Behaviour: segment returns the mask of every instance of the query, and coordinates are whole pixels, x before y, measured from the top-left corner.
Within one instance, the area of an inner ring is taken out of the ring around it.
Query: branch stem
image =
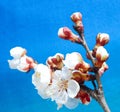
[[[88,93],[89,93],[91,97],[95,99],[101,106],[103,108],[104,112],[110,112],[110,110],[106,102],[103,91],[102,84],[100,78],[100,76],[98,70],[99,70],[98,68],[95,72],[94,70],[95,74],[96,80],[98,87],[97,89],[95,85],[94,84],[96,83],[93,83],[94,88],[95,86],[94,90],[91,89],[85,86],[82,87],[82,89],[83,89]],[[76,27],[75,29],[78,33],[80,37],[83,41],[82,40],[82,44],[89,56],[94,68],[96,68],[95,63],[94,57],[92,55],[88,46],[84,37],[84,33],[83,32],[79,32]]]

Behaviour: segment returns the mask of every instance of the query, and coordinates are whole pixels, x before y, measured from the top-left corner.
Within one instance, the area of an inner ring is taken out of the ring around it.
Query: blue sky
[[[110,34],[110,43],[106,47],[106,48],[110,54],[110,58],[107,62],[109,66],[109,69],[102,78],[103,85],[105,92],[106,97],[111,108],[112,112],[118,112],[119,99],[120,89],[119,91],[120,83],[119,85],[120,78],[119,74],[120,60],[119,61],[120,53],[119,49],[120,47],[120,43],[119,39],[120,33],[120,5],[119,7],[120,1],[118,0],[103,0],[105,1],[99,0],[95,1],[95,0],[38,0],[1,0],[0,3],[0,64],[0,68],[1,66],[0,75],[0,109],[4,112],[28,112],[26,111],[32,112],[45,111],[47,106],[47,112],[56,112],[56,107],[55,103],[48,101],[44,101],[38,96],[36,91],[31,83],[31,77],[33,72],[26,74],[20,72],[16,70],[10,70],[8,66],[7,60],[11,58],[9,54],[9,50],[13,47],[18,46],[22,46],[28,50],[28,55],[31,56],[40,63],[45,63],[47,57],[51,56],[58,52],[65,54],[69,52],[77,51],[84,55],[85,55],[84,49],[80,46],[67,41],[61,39],[57,36],[57,32],[59,28],[63,26],[67,26],[72,29],[73,24],[70,19],[70,15],[74,12],[78,11],[83,14],[83,22],[85,29],[85,37],[91,50],[95,44],[95,39],[96,35],[100,32],[104,32]],[[72,112],[77,112],[81,110],[84,112],[90,111],[94,111],[101,112],[100,107],[94,101],[88,106],[81,105],[76,109]],[[67,111],[71,111],[65,108],[64,108],[59,111],[62,112]],[[93,106],[96,104],[96,107]],[[5,108],[8,107],[8,110]]]

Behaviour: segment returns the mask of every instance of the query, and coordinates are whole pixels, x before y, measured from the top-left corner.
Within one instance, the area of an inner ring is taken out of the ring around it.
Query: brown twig
[[[93,90],[83,85],[81,85],[81,89],[82,89],[88,93],[89,95],[90,93],[90,96],[96,100],[101,106],[105,112],[110,112],[110,110],[106,102],[103,91],[102,84],[100,78],[100,76],[98,70],[100,69],[98,69],[94,71],[95,75],[98,88],[97,88],[95,83],[93,80],[92,83],[93,85],[95,90]],[[88,54],[93,65],[93,68],[97,68],[95,66],[95,62],[94,58],[91,53],[89,48],[86,42],[83,31],[82,32],[77,28],[79,27],[74,26],[74,28],[78,33],[81,39],[83,40],[81,45],[83,46]]]

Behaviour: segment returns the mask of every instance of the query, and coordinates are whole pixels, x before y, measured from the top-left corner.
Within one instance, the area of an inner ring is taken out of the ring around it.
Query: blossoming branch
[[[23,48],[18,46],[13,48],[10,50],[10,54],[13,58],[12,60],[8,60],[9,65],[11,69],[16,69],[22,72],[27,72],[31,70],[33,68],[34,72],[32,76],[32,82],[37,90],[39,95],[44,99],[51,99],[51,100],[56,102],[57,106],[57,109],[60,109],[63,105],[70,109],[72,109],[76,107],[81,103],[87,105],[89,104],[92,98],[96,100],[101,106],[105,112],[110,112],[110,110],[106,102],[104,95],[101,81],[101,77],[103,74],[108,68],[108,66],[106,62],[109,57],[109,55],[107,51],[104,46],[109,42],[109,35],[105,33],[99,33],[96,37],[96,43],[93,49],[91,51],[89,48],[86,42],[84,35],[84,27],[82,21],[82,15],[80,12],[76,12],[71,15],[71,19],[74,23],[74,29],[77,33],[78,34],[74,34],[68,27],[63,27],[58,30],[58,36],[63,39],[82,45],[86,52],[88,60],[91,60],[92,64],[92,65],[88,63],[85,61],[80,53],[76,52],[68,53],[65,57],[62,53],[58,53],[53,56],[48,57],[46,61],[46,65],[42,64],[43,63],[38,64],[35,60],[28,56],[27,55],[27,50]],[[89,82],[88,81],[93,84],[94,89],[92,89],[85,84],[85,82]]]

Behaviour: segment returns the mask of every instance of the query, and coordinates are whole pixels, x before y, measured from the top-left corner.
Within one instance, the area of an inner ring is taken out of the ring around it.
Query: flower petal
[[[9,66],[11,69],[17,69],[17,67],[20,61],[19,59],[11,59],[13,60],[8,60]]]
[[[77,107],[79,103],[79,99],[73,98],[68,98],[67,103],[65,105],[67,108],[72,109],[76,108]]]
[[[80,89],[80,87],[78,83],[74,80],[69,80],[68,82],[68,86],[67,91],[70,98],[74,98],[78,93]]]
[[[41,83],[48,83],[49,84],[50,83],[51,75],[50,69],[45,65],[41,64],[38,64],[35,68],[35,72],[39,74],[40,74],[40,79]]]
[[[62,74],[61,75],[62,79],[69,80],[72,76],[72,71],[67,68],[68,67],[63,67],[62,70]]]
[[[70,53],[66,54],[65,60],[62,62],[66,65],[65,66],[71,69],[74,69],[76,65],[83,62],[81,54],[78,53],[78,52],[74,52],[70,54],[68,54]]]
[[[56,103],[61,104],[65,104],[66,103],[68,99],[68,95],[66,91],[60,91],[60,93],[59,91],[57,95],[56,93],[56,100],[55,98]]]
[[[26,54],[26,49],[25,49],[21,47],[15,47],[10,50],[10,55],[15,58],[20,58],[22,55]]]

